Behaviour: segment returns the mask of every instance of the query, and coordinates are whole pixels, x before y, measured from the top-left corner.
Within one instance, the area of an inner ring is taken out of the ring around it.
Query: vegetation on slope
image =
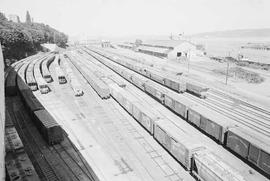
[[[61,47],[65,47],[68,39],[67,35],[54,29],[49,26],[42,23],[36,23],[32,22],[29,12],[27,12],[26,18],[26,22],[22,23],[20,21],[17,23],[10,21],[8,21],[4,14],[0,12],[0,41],[2,46],[4,58],[6,59],[13,60],[15,59],[18,60],[35,53],[41,50],[41,44],[46,43],[54,43]]]

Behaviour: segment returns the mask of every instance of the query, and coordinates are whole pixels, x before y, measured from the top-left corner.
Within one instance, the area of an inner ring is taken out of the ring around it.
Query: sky
[[[164,35],[184,33],[185,34],[191,34],[203,32],[217,31],[237,29],[262,28],[270,28],[270,0],[0,0],[0,11],[6,14],[15,14],[20,16],[21,21],[24,21],[27,9],[36,22],[42,22],[51,26],[71,36],[77,35],[98,36],[115,36],[142,35]]]

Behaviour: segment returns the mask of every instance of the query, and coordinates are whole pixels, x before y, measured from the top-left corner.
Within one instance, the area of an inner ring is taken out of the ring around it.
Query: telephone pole
[[[228,52],[227,64],[226,73],[226,86],[228,82],[229,66],[229,62],[230,52]]]

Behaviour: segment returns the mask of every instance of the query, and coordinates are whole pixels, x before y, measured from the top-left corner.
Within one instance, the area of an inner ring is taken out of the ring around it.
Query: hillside
[[[35,23],[30,21],[22,23],[20,22],[16,23],[11,21],[8,21],[4,14],[0,12],[0,41],[2,46],[4,58],[6,62],[10,61],[13,62],[17,60],[21,59],[37,52],[38,51],[42,50],[41,44],[46,43],[54,43],[61,47],[65,47],[67,42],[68,36],[63,33],[47,25],[40,23]]]
[[[270,28],[267,28],[263,29],[246,29],[232,30],[222,31],[208,32],[191,35],[191,37],[199,38],[210,37],[214,37],[235,38],[255,37],[270,37]]]

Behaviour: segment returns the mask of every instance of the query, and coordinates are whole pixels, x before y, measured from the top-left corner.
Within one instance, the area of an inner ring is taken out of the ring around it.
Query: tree
[[[5,21],[7,21],[7,19],[4,14],[5,13],[0,12],[0,20]]]
[[[21,23],[19,16],[17,16],[17,22],[20,23]]]
[[[26,23],[31,23],[31,17],[29,13],[29,11],[27,11],[26,16]]]

